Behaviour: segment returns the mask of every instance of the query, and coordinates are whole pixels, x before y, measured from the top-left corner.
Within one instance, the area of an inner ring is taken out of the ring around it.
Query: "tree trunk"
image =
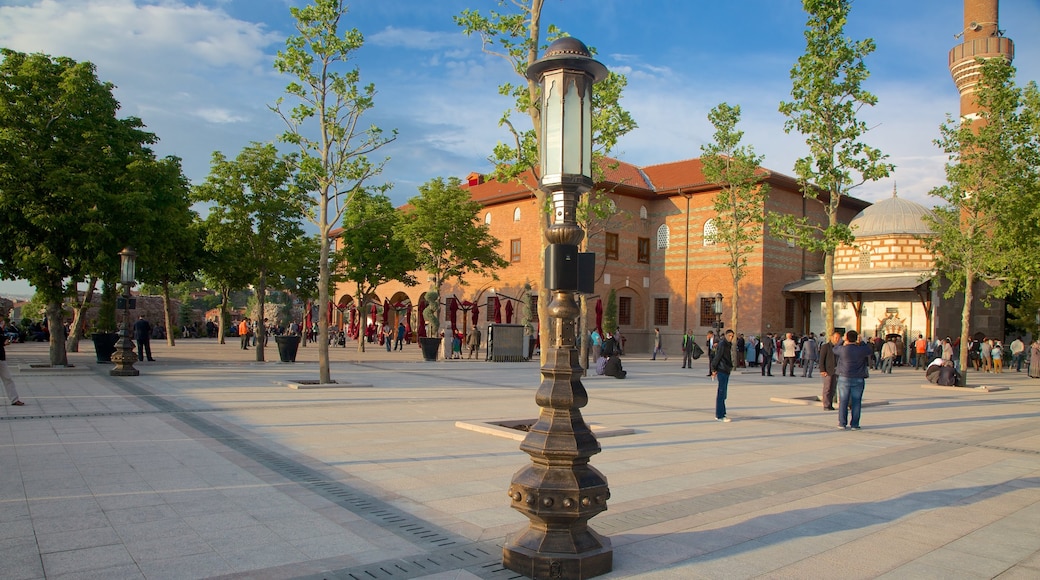
[[[266,270],[261,268],[257,290],[257,306],[258,312],[256,316],[256,336],[257,344],[255,350],[255,360],[258,362],[265,362],[265,352],[266,332],[267,332],[265,319],[266,289]]]
[[[84,297],[82,301],[78,301],[73,313],[73,319],[71,327],[71,334],[67,343],[67,352],[79,352],[79,342],[83,336],[82,322],[84,314],[90,306],[97,281],[97,277],[91,276],[88,281],[88,285]]]
[[[733,282],[731,298],[730,315],[730,327],[735,333],[737,332],[739,299],[739,278],[734,278]]]
[[[320,256],[319,267],[319,281],[318,296],[319,300],[318,317],[318,345],[319,381],[322,385],[331,383],[331,379],[329,363],[329,337],[327,320],[328,316],[330,271],[329,264],[329,235],[330,227],[328,223],[328,201],[329,197],[328,186],[321,194],[319,225]]]
[[[969,269],[965,274],[964,303],[962,311],[962,326],[960,336],[960,346],[958,356],[960,370],[959,374],[960,378],[960,386],[967,386],[968,360],[968,350],[972,307],[973,295],[973,289],[975,277],[974,273]]]
[[[48,323],[49,337],[49,361],[52,366],[68,366],[67,354],[65,349],[66,343],[66,339],[62,317],[62,301],[48,301],[46,308],[46,315]]]
[[[173,324],[172,326],[173,319],[172,306],[170,298],[169,281],[163,279],[162,286],[162,291],[164,322],[166,327],[167,343],[171,347],[175,346],[175,332]]]
[[[230,292],[230,288],[221,288],[221,304],[218,317],[218,343],[222,345],[226,344],[225,335],[228,319],[228,303]]]

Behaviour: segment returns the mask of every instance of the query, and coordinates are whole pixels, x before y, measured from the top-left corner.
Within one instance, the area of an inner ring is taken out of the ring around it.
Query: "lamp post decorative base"
[[[577,313],[571,292],[559,292],[549,310],[559,317],[560,334],[557,338],[557,346],[548,351],[536,400],[541,409],[537,422],[531,427],[520,448],[531,457],[532,462],[515,473],[508,491],[512,506],[531,520],[528,528],[509,538],[503,547],[503,566],[534,579],[563,579],[582,580],[611,572],[613,560],[610,540],[588,528],[588,520],[605,510],[610,494],[606,478],[589,464],[590,457],[602,449],[579,410],[588,403],[588,395],[580,379],[582,373],[574,343],[572,311]]]
[[[140,376],[140,371],[134,367],[133,363],[138,359],[134,353],[132,343],[126,335],[125,331],[120,341],[111,357],[111,362],[115,363],[115,367],[109,371],[110,376]]]

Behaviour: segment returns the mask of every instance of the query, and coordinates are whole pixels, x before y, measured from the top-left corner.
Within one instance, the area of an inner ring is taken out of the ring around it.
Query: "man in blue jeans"
[[[865,384],[865,380],[869,375],[869,369],[873,355],[873,348],[869,345],[860,342],[858,333],[853,329],[846,333],[846,343],[832,347],[837,360],[837,387],[839,400],[838,421],[838,428],[844,430],[848,429],[859,430],[863,395]],[[851,421],[848,420],[851,411]]]
[[[717,381],[716,413],[715,411],[716,421],[727,422],[731,421],[726,415],[726,408],[725,401],[727,397],[728,383],[733,366],[731,350],[734,334],[734,330],[727,330],[724,337],[717,341],[715,348],[710,361],[710,373]]]

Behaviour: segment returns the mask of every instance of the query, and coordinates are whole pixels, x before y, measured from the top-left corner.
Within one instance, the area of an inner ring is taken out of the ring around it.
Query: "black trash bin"
[[[438,350],[441,346],[442,340],[436,337],[420,337],[419,339],[420,347],[422,351],[424,361],[436,361]]]
[[[282,335],[275,337],[281,363],[286,363],[295,362],[301,337],[297,335]]]

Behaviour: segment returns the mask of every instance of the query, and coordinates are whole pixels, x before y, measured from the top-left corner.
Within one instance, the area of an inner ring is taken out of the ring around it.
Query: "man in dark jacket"
[[[733,368],[732,353],[732,342],[734,335],[734,330],[727,330],[724,335],[717,340],[714,351],[710,360],[710,373],[717,381],[716,413],[716,421],[727,422],[731,421],[726,415],[726,407],[725,403],[728,392],[728,381]]]
[[[829,341],[825,342],[820,349],[819,356],[819,364],[823,387],[821,398],[822,405],[825,410],[833,411],[836,394],[836,388],[837,376],[836,372],[837,360],[832,349],[841,343],[841,333],[834,330],[831,334]]]
[[[762,341],[760,350],[763,360],[762,359],[761,372],[762,376],[772,376],[771,371],[771,367],[775,350],[775,340],[773,334],[769,333]]]
[[[134,323],[133,329],[134,339],[137,343],[138,351],[138,360],[141,361],[147,356],[147,361],[154,361],[150,347],[150,339],[152,331],[152,327],[143,314],[139,316],[139,320]]]
[[[865,385],[865,380],[869,375],[869,369],[873,356],[873,349],[870,345],[859,342],[859,335],[855,330],[851,330],[846,333],[846,343],[833,347],[833,351],[837,358],[837,365],[836,369],[838,377],[837,386],[839,401],[839,429],[848,429],[859,430],[863,394]],[[851,410],[851,421],[847,421]]]

